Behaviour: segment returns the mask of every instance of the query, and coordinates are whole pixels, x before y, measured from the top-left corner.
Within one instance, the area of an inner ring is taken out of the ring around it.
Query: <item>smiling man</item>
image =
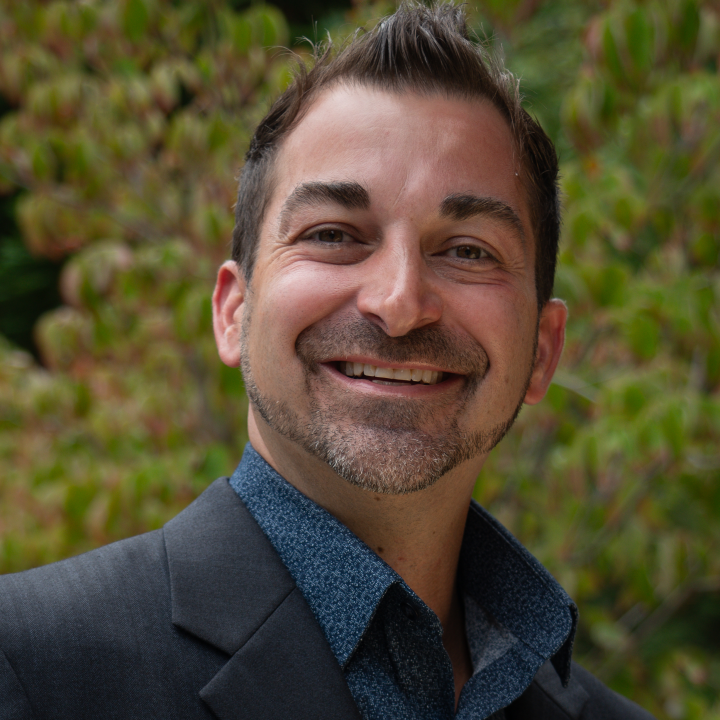
[[[548,137],[520,107],[515,80],[468,40],[461,11],[446,4],[432,9],[406,6],[333,56],[324,56],[307,76],[302,72],[257,130],[241,180],[233,258],[220,269],[214,299],[216,341],[224,363],[242,368],[251,405],[249,423],[251,446],[230,482],[288,568],[324,633],[362,718],[517,717],[647,717],[643,712],[608,691],[583,671],[569,668],[576,608],[550,575],[470,499],[473,487],[487,455],[509,429],[523,404],[540,402],[548,388],[563,346],[567,307],[551,297],[559,227],[556,154]]]
[[[650,716],[570,662],[577,615],[574,604],[547,571],[470,497],[487,455],[510,428],[523,403],[539,403],[548,387],[562,351],[567,307],[551,297],[559,228],[556,154],[548,137],[521,107],[515,79],[468,39],[461,9],[405,5],[370,32],[321,57],[311,71],[301,70],[255,132],[240,182],[232,258],[219,269],[213,301],[215,336],[222,361],[243,371],[250,403],[249,444],[234,476],[220,479],[165,529],[66,562],[4,579],[0,587],[0,718],[362,718],[366,720],[445,718],[568,719],[642,719]]]

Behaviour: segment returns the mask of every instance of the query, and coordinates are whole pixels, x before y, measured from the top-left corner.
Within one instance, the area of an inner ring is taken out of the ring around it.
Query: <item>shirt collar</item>
[[[401,578],[375,553],[332,515],[297,490],[278,474],[248,443],[241,462],[229,481],[273,545],[301,591],[322,629],[338,662],[344,667],[362,637],[387,589],[394,583],[402,582]]]
[[[493,623],[522,642],[532,653],[546,660],[550,658],[564,685],[569,681],[572,648],[577,624],[577,608],[569,596],[543,565],[503,526],[474,500],[468,513],[459,566],[463,590],[483,609]]]
[[[409,595],[415,596],[396,572],[363,542],[333,516],[297,490],[276,472],[248,443],[242,461],[229,481],[275,548],[304,596],[322,629],[341,667],[346,665],[371,621],[379,603],[391,585],[400,583]],[[499,522],[473,501],[468,516],[460,559],[460,577],[466,600],[468,633],[474,665],[488,661],[497,650],[488,649],[487,642],[520,643],[530,654],[545,660],[550,657],[564,685],[569,679],[571,653],[577,618],[575,605],[552,576]]]

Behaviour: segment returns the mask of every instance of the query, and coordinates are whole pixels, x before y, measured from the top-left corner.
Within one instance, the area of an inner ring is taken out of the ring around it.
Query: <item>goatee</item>
[[[488,370],[488,356],[480,344],[440,326],[418,328],[400,337],[390,337],[366,318],[354,316],[315,324],[300,333],[296,343],[296,351],[304,369],[306,393],[310,403],[309,417],[303,422],[284,400],[268,398],[257,386],[247,353],[243,351],[241,365],[248,397],[266,423],[275,431],[300,445],[307,452],[324,461],[341,477],[353,485],[378,493],[398,495],[419,491],[429,487],[458,465],[491,450],[509,430],[519,413],[532,372],[530,366],[524,389],[511,416],[490,428],[464,433],[458,421],[477,392]],[[462,376],[463,384],[458,394],[446,397],[441,403],[409,398],[362,398],[350,391],[338,399],[336,393],[332,403],[323,403],[323,389],[328,383],[318,364],[328,357],[340,357],[369,356],[388,364],[421,364],[447,368]],[[251,308],[246,306],[242,327],[242,344],[246,349],[251,319]],[[453,404],[457,407],[450,417],[438,425],[439,411],[448,410]]]

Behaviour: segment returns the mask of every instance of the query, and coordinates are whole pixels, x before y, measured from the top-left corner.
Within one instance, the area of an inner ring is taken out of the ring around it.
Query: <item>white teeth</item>
[[[377,377],[389,379],[395,379],[395,369],[389,368],[377,367],[374,374],[376,378]]]
[[[378,367],[370,364],[366,364],[355,362],[340,362],[340,370],[350,377],[370,377],[409,382],[420,382],[430,385],[434,385],[443,379],[443,373],[435,371],[407,368],[394,368]],[[392,383],[385,383],[378,380],[382,384],[394,384]]]

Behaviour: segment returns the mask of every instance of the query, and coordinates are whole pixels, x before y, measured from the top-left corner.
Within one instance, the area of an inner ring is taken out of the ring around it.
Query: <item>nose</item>
[[[402,336],[413,330],[438,321],[442,315],[443,306],[434,275],[425,260],[418,239],[411,237],[387,238],[365,264],[367,273],[357,298],[357,309],[368,319],[380,327],[388,335],[394,337]]]

